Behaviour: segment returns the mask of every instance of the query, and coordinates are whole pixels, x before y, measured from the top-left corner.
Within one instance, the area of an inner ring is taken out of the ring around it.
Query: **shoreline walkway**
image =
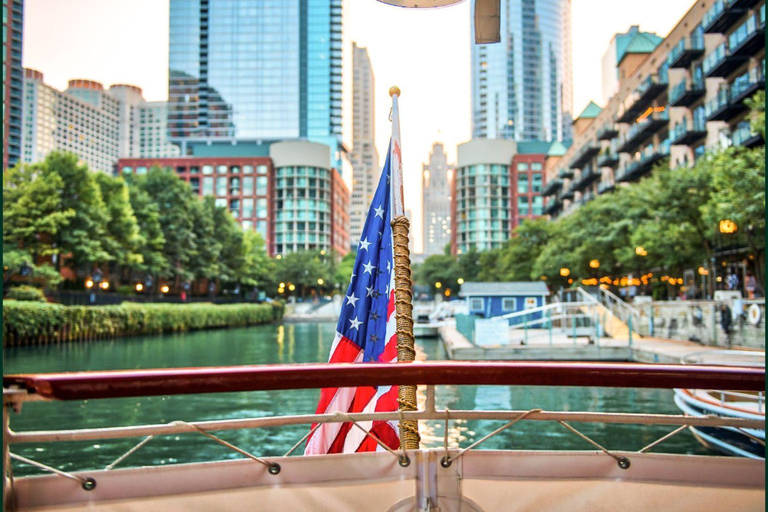
[[[696,352],[722,350],[722,347],[705,346],[699,343],[652,337],[633,336],[631,341],[627,338],[601,338],[593,343],[586,337],[573,338],[560,335],[552,336],[551,341],[545,330],[531,330],[527,342],[517,337],[501,344],[489,346],[478,346],[472,343],[452,325],[445,325],[439,328],[439,335],[450,360],[500,360],[625,361],[655,363],[679,363],[684,356]]]

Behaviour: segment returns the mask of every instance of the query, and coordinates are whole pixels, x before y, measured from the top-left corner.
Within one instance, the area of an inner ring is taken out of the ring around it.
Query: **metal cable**
[[[533,409],[524,413],[477,441],[473,443],[469,446],[459,451],[454,457],[446,457],[445,464],[449,465],[453,461],[463,456],[466,452],[470,450],[518,422],[532,414],[542,412],[542,409]],[[446,440],[446,448],[447,446],[447,438]],[[447,418],[446,420],[446,427],[447,425]]]
[[[289,456],[293,452],[320,427],[323,423],[317,423],[314,427],[303,436],[284,456],[285,457]]]
[[[196,425],[182,421],[175,421],[170,424],[190,426],[192,428],[202,435],[203,435],[234,451],[243,455],[259,463],[264,465],[272,471],[275,467],[279,469],[279,465],[265,460],[258,457],[204,430]]]
[[[111,470],[117,465],[146,444],[152,439],[154,438],[154,435],[149,435],[144,439],[110,464],[105,467],[105,471]]]
[[[55,474],[70,479],[80,482],[83,485],[87,485],[90,479],[57,469],[47,465],[10,452],[9,453],[11,458]]]
[[[682,431],[688,427],[688,425],[682,425],[676,429],[660,438],[638,451],[638,453],[644,453],[648,451],[652,448],[658,445]]]
[[[341,412],[335,412],[336,415],[343,418],[352,424],[374,440],[377,444],[396,457],[399,461],[403,461],[401,455],[396,452],[388,446],[376,436],[372,433],[364,428],[360,425],[353,419],[346,414]]]
[[[604,447],[563,421],[557,421],[562,425],[577,435],[602,451],[617,461],[619,465],[622,469],[627,469],[629,466],[629,460],[625,457],[617,455],[613,453]]]

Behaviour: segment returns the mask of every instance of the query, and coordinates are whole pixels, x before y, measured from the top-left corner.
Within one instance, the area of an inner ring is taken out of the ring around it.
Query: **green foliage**
[[[248,304],[214,305],[205,303],[189,304],[143,304],[127,303],[117,306],[64,306],[56,304],[8,301],[3,303],[3,323],[4,345],[14,345],[44,342],[56,342],[117,337],[129,335],[155,334],[215,328],[245,326],[272,322],[282,318],[283,304],[277,301],[270,304]]]
[[[290,283],[297,287],[296,294],[305,293],[309,289],[319,289],[326,290],[333,286],[334,278],[336,272],[334,258],[330,255],[324,255],[319,251],[306,251],[285,254],[281,259],[276,261],[275,270],[275,283],[282,282],[286,284]],[[318,285],[318,279],[323,279],[324,285]]]
[[[51,265],[47,263],[36,265],[32,263],[33,259],[29,252],[20,249],[10,244],[6,244],[3,253],[3,260],[4,276],[6,279],[13,275],[19,275],[23,266],[26,265],[30,270],[29,279],[39,283],[47,288],[54,289],[61,283],[62,279],[60,273]]]
[[[268,256],[266,248],[266,242],[259,233],[246,229],[243,233],[242,249],[243,253],[242,264],[238,271],[239,280],[243,285],[259,287],[263,289],[267,287],[274,288],[274,282],[275,262]]]
[[[33,286],[25,285],[18,286],[15,286],[9,289],[3,299],[10,299],[20,301],[29,301],[46,302],[45,296],[42,290]]]
[[[334,281],[342,292],[346,291],[351,280],[351,276],[353,272],[355,260],[357,256],[357,251],[351,251],[342,258],[341,262],[337,265],[334,277]]]
[[[95,173],[94,175],[104,201],[107,215],[106,222],[106,236],[103,241],[103,245],[115,262],[121,265],[137,265],[143,263],[143,256],[138,250],[144,243],[129,197],[129,190],[123,179],[109,176],[103,173]]]
[[[135,263],[133,267],[141,271],[156,275],[162,273],[169,265],[168,261],[164,254],[165,240],[160,220],[159,207],[148,193],[135,183],[128,183],[130,204],[141,230],[141,236],[136,250],[141,256],[141,262]]]
[[[751,110],[751,118],[750,120],[751,128],[755,133],[759,133],[764,140],[765,138],[765,90],[761,90],[745,101],[747,105]]]

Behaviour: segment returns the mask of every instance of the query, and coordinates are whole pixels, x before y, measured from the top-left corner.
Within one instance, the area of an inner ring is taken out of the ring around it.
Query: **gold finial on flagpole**
[[[395,95],[401,96],[401,91],[399,87],[397,86],[391,86],[389,90],[389,94],[391,97]]]

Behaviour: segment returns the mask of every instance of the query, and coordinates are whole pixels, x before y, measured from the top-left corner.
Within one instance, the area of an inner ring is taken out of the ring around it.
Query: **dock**
[[[574,338],[561,335],[551,337],[544,335],[544,331],[533,330],[527,341],[516,339],[505,340],[497,345],[478,346],[472,343],[452,325],[444,325],[438,330],[449,359],[456,360],[466,360],[579,361],[625,361],[655,363],[679,363],[683,356],[695,352],[722,349],[693,342],[650,337],[615,338],[591,339],[587,336]]]

